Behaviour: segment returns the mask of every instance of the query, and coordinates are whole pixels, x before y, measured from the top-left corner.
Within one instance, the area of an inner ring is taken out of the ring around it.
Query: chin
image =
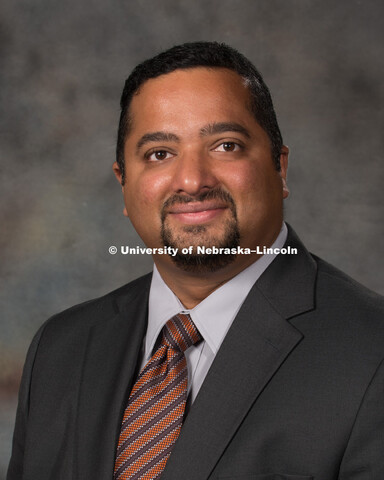
[[[181,253],[177,253],[176,255],[171,257],[172,260],[177,267],[186,272],[199,274],[210,273],[215,272],[225,267],[234,262],[238,255],[205,255],[189,254],[185,255]]]
[[[237,220],[233,218],[224,223],[221,235],[215,234],[209,232],[209,227],[202,225],[184,226],[180,233],[176,232],[165,223],[163,224],[161,233],[163,245],[176,248],[178,253],[170,258],[181,270],[193,273],[203,273],[214,272],[219,270],[234,262],[237,256],[236,254],[230,255],[226,255],[214,254],[210,255],[193,253],[183,254],[181,249],[193,246],[195,251],[197,246],[225,248],[238,248],[240,241],[240,235]]]

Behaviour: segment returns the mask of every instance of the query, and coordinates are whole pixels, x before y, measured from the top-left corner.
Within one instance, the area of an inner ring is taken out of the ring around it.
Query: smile
[[[188,224],[199,224],[208,222],[212,220],[223,213],[228,207],[221,203],[210,201],[205,202],[194,202],[183,204],[173,205],[167,213],[173,218],[181,223]]]

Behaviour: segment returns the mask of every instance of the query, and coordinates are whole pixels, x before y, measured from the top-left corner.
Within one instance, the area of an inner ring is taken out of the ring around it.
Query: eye
[[[158,161],[162,161],[172,157],[172,154],[169,152],[165,150],[153,150],[149,152],[145,155],[145,156],[147,160],[155,162]]]
[[[214,151],[223,152],[233,152],[237,151],[241,149],[241,146],[238,144],[237,143],[228,141],[229,142],[224,142],[214,148]]]

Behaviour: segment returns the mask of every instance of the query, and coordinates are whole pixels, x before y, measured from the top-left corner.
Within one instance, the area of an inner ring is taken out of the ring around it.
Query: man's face
[[[269,137],[256,121],[250,110],[250,96],[242,78],[234,72],[226,69],[193,68],[173,72],[145,82],[133,98],[130,108],[131,126],[124,148],[126,179],[123,189],[126,213],[146,245],[152,248],[165,245],[180,248],[192,246],[243,247],[270,246],[275,239],[282,225],[282,200],[287,194],[283,187],[286,171],[288,150],[284,147],[281,154],[282,172],[277,171],[272,157]],[[236,256],[215,257],[212,264],[212,258],[203,260],[208,270],[220,269],[230,262],[242,262]],[[171,257],[163,256],[158,262],[171,262]],[[121,180],[120,172],[116,163],[114,169],[117,177]],[[181,258],[181,268],[188,268]]]

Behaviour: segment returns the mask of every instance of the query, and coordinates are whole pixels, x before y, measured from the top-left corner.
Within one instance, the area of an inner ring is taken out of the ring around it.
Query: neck
[[[168,255],[153,255],[154,261],[163,280],[187,309],[192,309],[222,285],[230,280],[256,261],[262,255],[255,253],[248,255],[238,255],[233,262],[224,267],[213,272],[209,271],[186,271],[176,265]],[[270,229],[265,234],[260,236],[260,240],[252,242],[255,245],[271,246],[276,240],[281,229],[282,219],[276,225],[274,229]]]
[[[163,280],[179,299],[187,309],[191,309],[202,301],[222,285],[228,281],[257,260],[261,255],[253,255],[241,256],[244,258],[238,258],[231,264],[214,272],[192,272],[183,270],[172,263],[166,262],[163,263],[159,258],[154,258],[156,265]]]

